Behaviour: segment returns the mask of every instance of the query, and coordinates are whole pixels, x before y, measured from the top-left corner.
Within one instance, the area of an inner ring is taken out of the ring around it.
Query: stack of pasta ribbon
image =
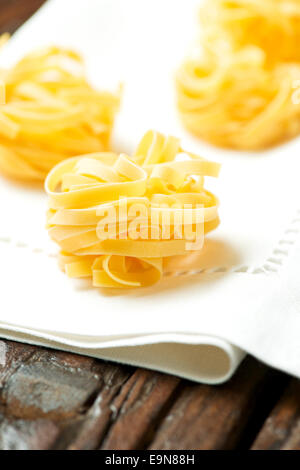
[[[48,227],[50,236],[60,247],[60,265],[69,277],[91,277],[94,286],[125,288],[151,285],[160,280],[163,273],[163,257],[186,254],[190,250],[189,243],[198,242],[197,223],[201,225],[204,234],[216,228],[219,223],[217,198],[204,188],[204,176],[218,176],[219,165],[192,154],[183,152],[179,140],[173,137],[167,137],[150,130],[142,139],[133,157],[111,153],[95,153],[66,160],[57,165],[48,175],[45,185],[49,196]],[[181,231],[182,225],[190,229]]]
[[[177,75],[178,106],[183,123],[192,133],[217,145],[240,149],[261,149],[300,134],[300,100],[292,99],[300,85],[300,0],[206,0],[201,11],[201,43],[181,67]]]
[[[83,153],[107,150],[115,115],[119,107],[120,96],[106,92],[100,92],[92,88],[85,78],[83,61],[79,55],[71,50],[55,47],[51,47],[31,53],[23,58],[12,69],[0,70],[0,80],[6,87],[6,103],[0,106],[0,170],[10,176],[25,180],[44,180],[51,168],[63,159]],[[0,37],[0,47],[7,39],[7,35]]]

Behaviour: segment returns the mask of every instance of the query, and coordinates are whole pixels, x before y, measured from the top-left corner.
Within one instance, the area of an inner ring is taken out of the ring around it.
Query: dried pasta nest
[[[133,156],[110,153],[96,153],[69,159],[58,164],[48,175],[45,185],[49,197],[48,228],[50,236],[60,247],[60,265],[69,277],[90,277],[95,287],[133,288],[152,285],[161,279],[163,272],[163,260],[167,257],[186,254],[193,250],[201,250],[204,234],[216,228],[219,223],[217,198],[204,188],[204,176],[218,176],[219,165],[189,153],[183,153],[179,140],[173,137],[166,137],[154,131],[149,131],[142,140]]]
[[[11,177],[27,180],[43,180],[51,168],[64,159],[80,154],[107,150],[116,112],[119,110],[120,93],[115,94],[95,90],[86,80],[82,58],[74,51],[56,47],[50,47],[30,53],[9,70],[0,70],[0,80],[4,83],[6,90],[6,103],[0,106],[0,170]]]
[[[178,106],[183,124],[194,134],[216,145],[239,149],[262,149],[279,143],[300,134],[300,106],[297,89],[300,88],[300,4],[298,0],[207,0],[201,11],[201,40],[193,55],[185,61],[178,72],[177,77]]]

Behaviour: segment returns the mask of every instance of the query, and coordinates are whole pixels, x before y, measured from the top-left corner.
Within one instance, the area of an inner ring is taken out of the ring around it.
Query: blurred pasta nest
[[[206,0],[200,12],[201,31],[199,43],[190,56],[183,64],[177,74],[178,105],[183,124],[192,133],[217,145],[240,149],[262,149],[298,135],[300,131],[300,105],[293,97],[300,85],[300,0]]]
[[[59,259],[61,267],[69,277],[80,278],[92,278],[94,287],[106,287],[129,288],[147,286],[159,281],[163,273],[163,260],[167,257],[186,254],[193,250],[201,250],[204,234],[216,228],[219,223],[217,198],[204,187],[204,176],[218,176],[219,164],[204,159],[181,149],[179,140],[174,137],[167,137],[150,130],[143,138],[133,156],[111,153],[95,153],[69,159],[58,164],[48,175],[45,184],[49,200],[48,222],[47,226],[50,236],[59,246],[61,250]]]
[[[82,58],[74,51],[56,47],[49,47],[29,54],[10,69],[0,71],[0,79],[5,85],[6,97],[5,104],[0,106],[0,169],[9,176],[26,180],[43,180],[51,168],[63,159],[83,153],[103,151],[108,149],[115,115],[119,108],[120,94],[97,91],[87,82]]]

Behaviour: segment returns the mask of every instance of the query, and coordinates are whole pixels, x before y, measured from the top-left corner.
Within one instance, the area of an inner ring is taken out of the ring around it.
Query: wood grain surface
[[[6,32],[12,33],[28,19],[46,0],[0,0],[0,34]]]
[[[167,375],[130,367],[121,366],[81,356],[4,340],[0,340],[0,450],[23,449],[115,449],[264,449],[300,450],[300,382],[265,366],[248,356],[232,380],[221,386],[209,386],[196,384]],[[0,32],[13,32],[44,2],[40,0],[0,0]]]

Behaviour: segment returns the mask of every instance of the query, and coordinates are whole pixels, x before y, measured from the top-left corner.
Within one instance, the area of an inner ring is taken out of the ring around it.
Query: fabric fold
[[[0,324],[0,336],[11,340],[58,349],[102,359],[160,371],[198,382],[209,384],[220,384],[230,379],[245,356],[244,352],[238,348],[219,338],[201,335],[166,334],[158,335],[138,336],[125,339],[100,341],[95,337],[84,338],[60,335],[54,333],[37,331],[8,325]]]

